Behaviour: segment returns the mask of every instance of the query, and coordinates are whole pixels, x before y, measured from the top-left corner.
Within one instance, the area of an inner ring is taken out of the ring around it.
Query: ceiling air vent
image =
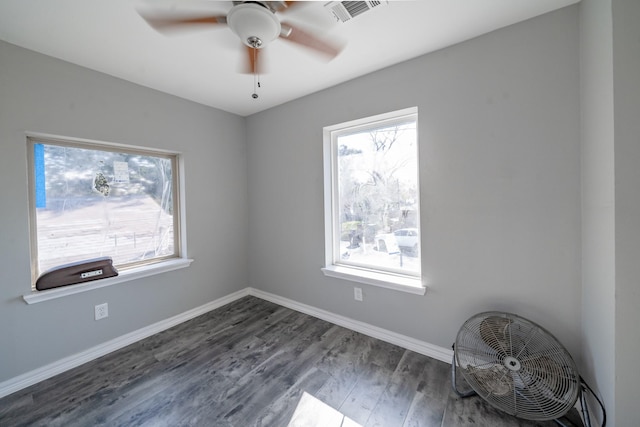
[[[368,0],[364,1],[333,1],[324,5],[331,13],[336,20],[343,23],[348,21],[356,17],[377,7],[389,3],[385,0]]]

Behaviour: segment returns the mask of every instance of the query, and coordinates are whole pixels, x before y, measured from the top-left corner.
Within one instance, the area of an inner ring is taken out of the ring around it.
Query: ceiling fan
[[[258,62],[260,50],[278,38],[294,43],[323,55],[328,59],[332,59],[340,53],[341,47],[338,43],[326,41],[296,26],[280,20],[278,15],[303,2],[295,1],[233,1],[233,6],[226,15],[206,15],[178,16],[160,15],[153,13],[138,11],[151,27],[160,32],[165,32],[180,28],[206,28],[210,26],[227,25],[245,46],[246,54],[246,73],[257,75],[261,71]],[[253,97],[258,98],[254,92]]]

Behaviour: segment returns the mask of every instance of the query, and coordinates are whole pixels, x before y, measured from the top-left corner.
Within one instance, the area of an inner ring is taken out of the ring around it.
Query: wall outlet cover
[[[95,320],[99,320],[108,317],[108,303],[101,303],[103,304],[96,305],[95,308]]]

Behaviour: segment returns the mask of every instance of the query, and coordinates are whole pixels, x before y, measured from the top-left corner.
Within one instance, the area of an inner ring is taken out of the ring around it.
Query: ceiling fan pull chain
[[[258,99],[257,88],[261,86],[260,85],[259,78],[257,71],[258,66],[257,63],[257,50],[254,46],[253,51],[253,64],[254,86],[254,91],[252,95],[251,95],[253,99]]]

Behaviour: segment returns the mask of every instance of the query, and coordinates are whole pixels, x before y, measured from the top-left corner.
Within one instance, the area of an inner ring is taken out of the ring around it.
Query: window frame
[[[186,258],[186,235],[184,189],[184,161],[180,152],[125,144],[27,132],[26,136],[28,180],[28,202],[30,245],[31,294],[25,295],[24,299],[28,303],[38,302],[62,296],[123,282],[134,279],[189,266],[193,260]],[[172,209],[174,233],[174,253],[150,259],[118,266],[119,273],[117,277],[87,282],[41,291],[35,289],[36,280],[42,272],[38,271],[38,240],[35,177],[35,161],[34,148],[36,144],[52,145],[85,149],[153,156],[171,160],[172,174],[171,188],[173,205]]]
[[[391,269],[387,270],[349,264],[340,263],[338,233],[341,226],[339,219],[340,213],[338,186],[338,173],[337,138],[341,135],[350,134],[387,123],[393,124],[409,117],[414,118],[416,125],[416,137],[418,137],[418,110],[416,106],[404,109],[323,127],[324,204],[325,261],[321,270],[325,276],[416,294],[425,295],[426,289],[422,277],[422,272],[415,274]],[[419,143],[416,143],[416,155],[418,162],[418,175],[416,179],[418,198],[418,205],[420,205],[419,164]],[[422,263],[422,251],[421,249],[418,262]],[[418,229],[420,229],[420,218],[418,214]]]

